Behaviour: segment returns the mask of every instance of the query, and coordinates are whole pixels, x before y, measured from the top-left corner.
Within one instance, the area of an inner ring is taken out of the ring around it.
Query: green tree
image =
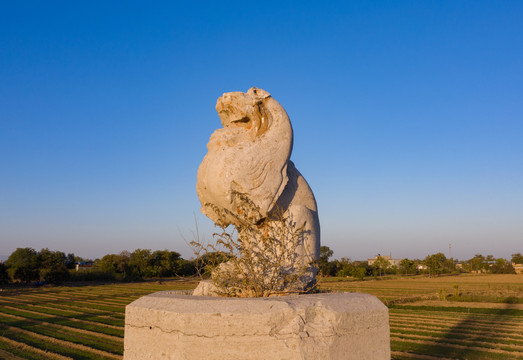
[[[508,261],[502,258],[498,258],[495,262],[490,269],[492,273],[497,274],[515,274],[515,270],[511,263],[511,262]]]
[[[75,256],[73,253],[68,253],[66,257],[66,265],[68,269],[72,269],[75,268],[76,261]]]
[[[446,271],[447,260],[444,254],[440,252],[432,255],[429,255],[425,258],[423,262],[426,267],[427,265],[427,267],[429,271],[429,275],[439,275]]]
[[[151,254],[150,261],[150,265],[149,265],[152,269],[152,276],[161,277],[167,277],[177,275],[181,267],[181,255],[177,252],[166,250],[157,250]]]
[[[6,262],[6,266],[8,269],[8,273],[13,280],[19,280],[23,282],[27,282],[37,280],[39,280],[39,268],[38,253],[34,249],[30,248],[17,248],[9,257]]]
[[[108,254],[104,256],[100,260],[95,262],[102,272],[109,273],[117,273],[117,261],[118,255],[112,254]]]
[[[366,274],[366,270],[365,267],[358,266],[354,266],[350,274],[358,280],[363,280]]]
[[[333,251],[327,246],[321,246],[320,249],[319,265],[320,271],[322,275],[329,275],[330,271],[329,266],[329,258],[333,256]]]
[[[512,262],[516,264],[523,264],[523,255],[520,253],[514,253],[516,254],[512,254],[511,262]]]
[[[0,263],[0,284],[5,284],[9,282],[9,276],[7,270],[7,268],[4,263]]]
[[[355,278],[360,281],[364,279],[368,272],[372,272],[372,268],[368,266],[368,262],[353,261],[349,258],[342,258],[338,263],[338,270],[336,276],[344,277],[351,276]]]
[[[196,267],[196,271],[198,275],[203,277],[207,277],[211,275],[211,271],[216,268],[222,263],[229,261],[231,257],[230,255],[223,252],[217,251],[211,251],[205,253],[193,261]]]
[[[469,259],[467,262],[469,265],[470,270],[474,272],[479,272],[486,269],[485,268],[486,260],[484,256],[480,254],[476,254],[473,258]]]
[[[405,258],[400,261],[399,266],[399,270],[401,273],[406,275],[411,274],[416,274],[416,268],[417,270],[416,261]]]
[[[123,251],[119,254],[109,254],[104,256],[101,260],[96,262],[97,267],[103,272],[110,274],[118,275],[117,277],[129,280],[139,278],[139,276],[133,272],[133,268],[130,264],[130,253],[127,251]]]
[[[390,266],[390,261],[379,255],[378,255],[374,263],[373,264],[376,269],[377,269],[380,276],[383,275],[384,271],[386,271]]]
[[[130,254],[128,251],[124,250],[116,257],[116,269],[118,273],[122,275],[124,279],[128,280],[131,279],[135,279],[139,278],[134,274],[130,265]]]
[[[66,265],[67,259],[66,255],[62,252],[58,251],[51,251],[46,248],[41,250],[38,254],[38,259],[40,270],[40,279],[52,284],[60,284],[69,278],[70,273],[69,272]]]
[[[336,276],[338,272],[341,268],[341,265],[339,261],[338,260],[328,261],[325,271],[326,270],[325,274],[323,275],[332,276]]]
[[[352,274],[354,266],[352,263],[350,258],[340,258],[342,259],[338,262],[339,268],[336,274],[336,276],[343,277],[352,276]]]
[[[176,275],[183,276],[190,276],[197,275],[197,270],[195,261],[194,261],[182,259],[178,260],[179,267],[178,271]]]
[[[129,266],[131,270],[136,276],[141,277],[152,277],[153,271],[151,264],[151,249],[137,249],[129,255]]]

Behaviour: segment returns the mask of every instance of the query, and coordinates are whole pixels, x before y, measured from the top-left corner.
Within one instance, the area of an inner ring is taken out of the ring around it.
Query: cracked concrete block
[[[313,360],[330,359],[390,359],[390,343],[388,309],[373,295],[354,293],[336,293],[257,298],[230,298],[183,295],[173,291],[162,291],[142,297],[126,307],[124,353],[124,360],[145,359],[243,359]]]

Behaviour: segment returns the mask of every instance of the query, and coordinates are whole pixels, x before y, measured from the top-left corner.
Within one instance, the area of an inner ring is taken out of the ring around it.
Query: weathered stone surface
[[[347,293],[318,294],[261,298],[228,298],[179,295],[174,292],[166,291],[145,296],[128,305],[126,309],[124,360],[145,359],[246,359],[310,360],[365,359],[390,359],[390,344],[388,310],[376,297],[367,294]]]
[[[320,227],[315,197],[306,181],[290,160],[293,142],[293,131],[288,115],[281,105],[266,91],[252,87],[247,93],[239,92],[226,93],[218,99],[216,107],[223,127],[213,133],[207,146],[208,151],[199,168],[197,178],[197,192],[202,205],[201,211],[217,224],[224,226],[231,225],[254,228],[265,222],[274,222],[278,213],[291,220],[295,228],[303,228],[303,239],[294,252],[300,257],[301,265],[308,266],[319,259],[320,245]],[[307,277],[302,279],[304,284],[314,284],[316,269],[312,267]],[[248,234],[251,240],[261,242],[263,239],[252,239],[252,234]],[[255,206],[255,211],[251,211],[251,206]]]
[[[209,280],[201,280],[195,290],[193,291],[192,295],[197,296],[218,296],[218,290],[214,284]]]

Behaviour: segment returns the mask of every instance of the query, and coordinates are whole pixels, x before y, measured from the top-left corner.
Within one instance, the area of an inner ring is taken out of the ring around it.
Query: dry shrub
[[[204,244],[199,241],[194,241],[190,243],[197,258],[201,260],[199,273],[203,276],[210,271],[212,282],[216,286],[218,295],[232,297],[261,297],[303,293],[313,291],[316,285],[314,280],[318,265],[303,253],[305,232],[304,228],[305,224],[299,226],[293,221],[292,217],[275,206],[267,218],[262,218],[259,210],[246,195],[234,192],[237,215],[226,210],[215,209],[217,214],[226,213],[235,217],[241,225],[234,226],[231,232],[224,226],[217,225],[222,231],[213,234],[214,243]],[[248,220],[261,219],[254,225]]]

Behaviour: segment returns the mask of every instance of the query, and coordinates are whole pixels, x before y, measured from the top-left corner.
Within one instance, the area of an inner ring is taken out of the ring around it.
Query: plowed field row
[[[0,297],[0,359],[99,359],[121,359],[123,352],[123,338],[125,305],[146,294],[157,291],[179,289],[175,287],[146,283],[132,286],[117,284],[78,288],[72,287],[53,287],[12,291]]]
[[[24,359],[29,359],[34,360],[45,359],[68,360],[74,360],[73,358],[64,356],[59,354],[26,344],[25,342],[19,342],[11,339],[4,336],[0,336],[0,347],[6,350],[10,356],[20,356]]]
[[[76,322],[84,324],[98,326],[111,329],[120,330],[123,326],[116,326],[94,321],[77,319],[78,318],[57,315],[55,314],[49,314],[41,312],[36,311],[26,310],[25,309],[21,310],[19,308],[10,306],[4,306],[2,311],[7,310],[12,310],[27,314],[33,314],[39,317],[46,317],[54,319],[65,320]]]
[[[68,297],[56,295],[48,295],[42,296],[32,295],[25,297],[23,297],[34,302],[40,302],[45,303],[58,301],[61,302],[69,300],[70,301],[88,301],[94,304],[99,303],[110,306],[114,306],[118,307],[124,305],[128,303],[128,299],[126,300],[119,300],[109,299],[101,300],[105,297],[97,296],[86,296],[88,295],[81,296],[81,294],[77,294],[76,296],[72,297],[68,296]]]
[[[518,344],[514,341],[510,339],[498,339],[497,337],[479,336],[470,336],[472,337],[449,334],[445,332],[424,331],[414,330],[411,328],[405,328],[401,329],[396,327],[391,327],[391,334],[402,337],[423,338],[432,339],[435,341],[444,341],[450,343],[456,343],[467,346],[476,346],[502,349],[510,351],[523,351],[523,344]]]
[[[523,317],[519,316],[466,314],[458,312],[422,310],[419,315],[415,309],[404,310],[390,309],[391,342],[392,350],[397,351],[393,357],[395,359],[423,358],[416,355],[429,356],[439,358],[470,359],[523,359]]]
[[[121,359],[123,352],[124,318],[125,305],[150,292],[169,290],[185,290],[196,286],[197,281],[173,281],[160,284],[154,282],[74,287],[54,287],[15,289],[0,293],[0,359],[18,360],[23,359]],[[482,277],[486,284],[470,277],[454,277],[450,279],[411,278],[404,280],[327,282],[325,287],[338,289],[371,293],[383,300],[390,300],[389,304],[410,303],[406,307],[390,305],[391,345],[393,359],[415,359],[424,360],[447,359],[523,359],[523,313],[506,311],[502,309],[478,309],[484,312],[467,311],[463,306],[444,308],[423,306],[423,302],[412,304],[412,299],[437,296],[438,287],[451,289],[454,282],[458,282],[460,289],[473,290],[475,285],[482,293],[490,288],[506,292],[517,288],[523,284],[523,277],[499,277],[502,281],[497,285],[498,276]],[[516,285],[509,282],[516,279]]]
[[[407,324],[411,326],[429,326],[442,328],[456,328],[473,330],[482,331],[491,331],[495,329],[495,331],[518,332],[518,330],[521,334],[521,327],[512,325],[500,325],[498,324],[493,327],[494,325],[489,326],[488,324],[470,324],[457,321],[449,321],[431,320],[429,325],[426,319],[403,319],[394,317],[390,317],[390,324]]]
[[[126,300],[122,300],[111,298],[110,295],[96,294],[98,295],[88,294],[79,292],[75,293],[74,297],[69,296],[69,300],[76,300],[76,301],[80,300],[84,301],[101,302],[105,304],[119,306],[123,304],[124,305],[128,303],[128,297]],[[67,296],[59,295],[55,295],[47,294],[45,297],[50,300],[63,300]],[[130,298],[133,295],[129,295]]]
[[[416,320],[417,319],[425,321],[443,321],[448,323],[453,321],[456,322],[463,322],[465,319],[468,324],[476,324],[481,325],[481,324],[493,326],[498,325],[509,325],[518,327],[523,329],[523,323],[518,319],[513,319],[496,320],[498,317],[489,318],[488,316],[474,317],[461,314],[455,314],[451,315],[445,314],[441,314],[437,316],[433,316],[415,313],[410,311],[406,312],[394,310],[390,310],[389,315],[391,318],[410,319]]]
[[[34,305],[18,304],[11,303],[7,304],[2,304],[3,307],[7,309],[15,309],[32,313],[40,314],[54,315],[52,316],[74,318],[81,320],[91,321],[103,323],[109,326],[114,326],[119,327],[124,325],[124,319],[119,318],[115,318],[108,316],[101,316],[98,314],[83,313],[75,311],[66,310],[58,308],[59,309],[51,307],[51,308],[40,305]]]
[[[4,323],[8,324],[10,321],[5,319],[11,319],[15,320],[22,321],[27,324],[47,326],[49,328],[56,329],[59,331],[63,330],[64,331],[82,334],[89,335],[98,340],[101,339],[106,339],[111,340],[116,343],[120,343],[123,338],[110,335],[102,334],[98,332],[94,332],[89,330],[81,329],[68,326],[51,323],[44,321],[40,321],[9,314],[1,314],[0,319]]]
[[[412,359],[419,360],[455,360],[450,358],[432,356],[428,355],[416,354],[407,352],[399,351],[392,351],[391,354],[393,359],[402,360],[408,360]]]
[[[82,315],[95,316],[98,318],[104,318],[118,320],[124,320],[125,316],[124,315],[116,316],[117,314],[112,314],[106,311],[102,311],[94,312],[89,309],[89,312],[84,312],[73,310],[66,306],[62,305],[51,306],[37,305],[28,305],[33,307],[48,310],[60,310],[65,311],[72,314],[78,314]],[[105,315],[109,313],[111,315]]]
[[[462,339],[469,342],[470,340],[478,342],[505,344],[518,348],[523,346],[523,342],[520,336],[518,339],[515,335],[509,336],[500,335],[494,331],[487,333],[476,332],[472,333],[442,329],[434,329],[418,328],[414,331],[412,327],[404,326],[406,327],[391,325],[390,329],[391,333],[404,334],[415,334],[435,337],[436,338],[448,338],[458,340]]]
[[[469,346],[451,343],[445,340],[437,341],[439,340],[433,340],[429,337],[411,335],[409,336],[391,336],[391,342],[401,342],[412,343],[425,346],[435,346],[453,349],[454,351],[448,351],[451,353],[456,350],[469,353],[481,353],[482,355],[478,359],[490,359],[501,356],[504,359],[522,359],[521,352],[515,351],[510,351],[477,346]],[[466,359],[471,359],[476,357],[466,357]],[[458,357],[458,359],[462,359],[462,357]]]
[[[31,301],[27,300],[23,301],[19,301],[12,297],[6,298],[7,301],[0,301],[0,303],[23,303],[33,305],[43,304],[50,305],[54,304],[75,306],[83,308],[89,308],[93,309],[104,310],[108,312],[118,312],[123,314],[125,312],[121,305],[125,306],[127,304],[115,305],[107,305],[102,302],[98,301],[85,300],[79,299],[55,299],[52,301],[42,301],[44,300]],[[132,299],[129,300],[132,302]]]
[[[496,327],[488,328],[463,327],[459,326],[445,325],[441,325],[433,324],[429,322],[425,323],[413,323],[406,321],[398,321],[390,320],[390,327],[401,327],[414,328],[425,331],[443,331],[451,333],[476,334],[487,335],[491,333],[494,334],[498,337],[502,335],[508,337],[517,341],[523,341],[523,333],[518,330],[501,330]]]
[[[102,315],[111,317],[117,319],[124,319],[125,317],[124,311],[121,311],[121,308],[117,309],[118,311],[105,310],[98,307],[93,307],[88,304],[78,305],[74,305],[63,303],[39,303],[32,306],[44,306],[51,309],[59,309],[68,310],[72,312],[78,312],[84,314],[96,315],[100,316]],[[28,304],[31,306],[31,304],[27,303]],[[44,304],[46,305],[39,305]]]
[[[53,344],[59,347],[64,347],[69,349],[76,350],[84,357],[90,358],[94,356],[102,358],[118,359],[121,357],[116,354],[111,353],[78,343],[71,341],[65,340],[55,337],[44,335],[39,332],[32,331],[23,329],[19,327],[16,327],[0,324],[0,327],[3,331],[3,335],[8,337],[11,336],[17,337],[17,335],[28,336],[35,339],[44,341],[49,344]]]

